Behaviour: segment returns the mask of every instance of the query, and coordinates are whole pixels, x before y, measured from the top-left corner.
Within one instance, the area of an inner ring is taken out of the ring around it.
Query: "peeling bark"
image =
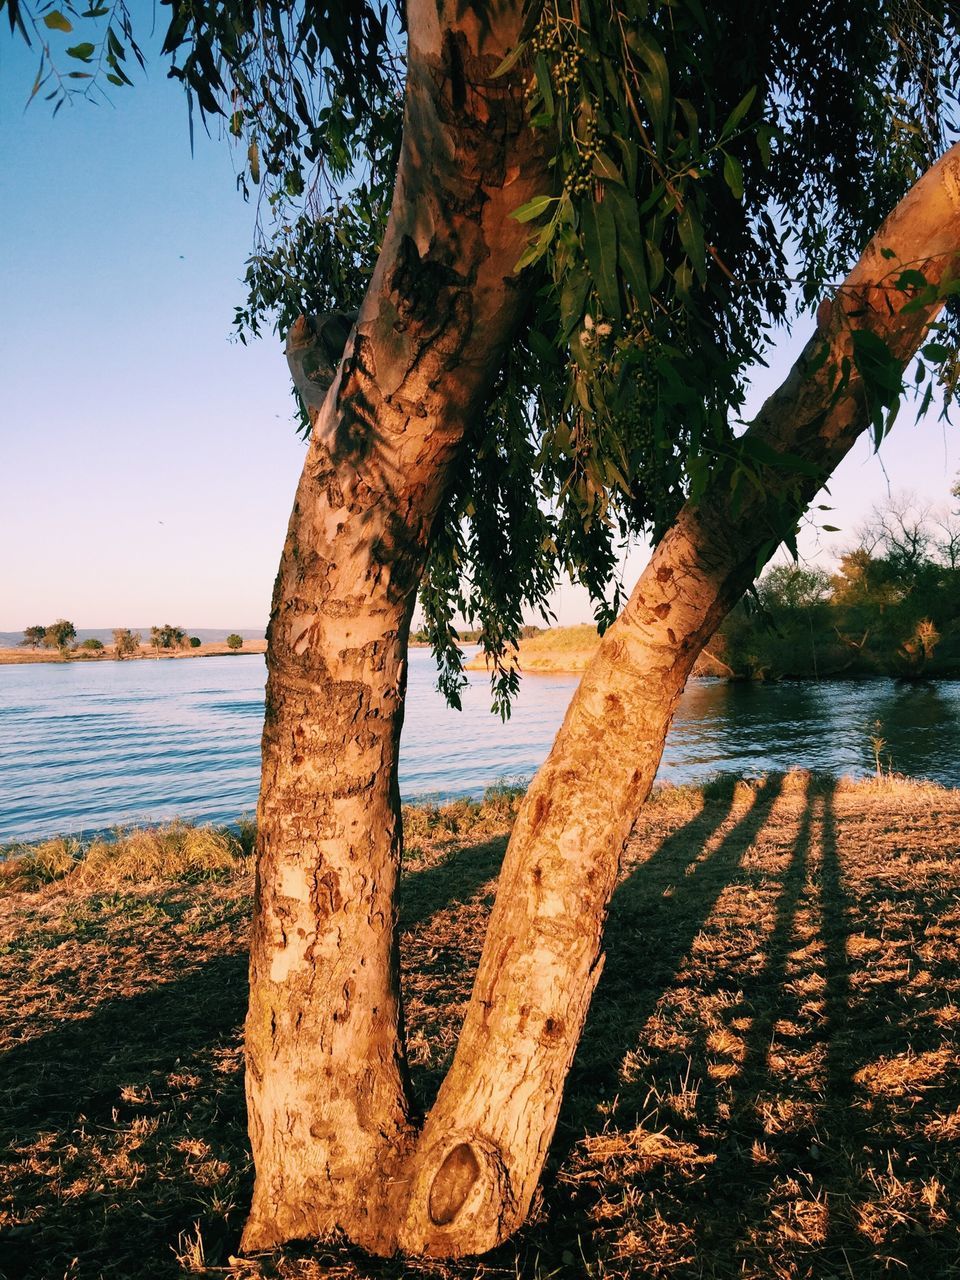
[[[508,214],[549,186],[544,137],[526,128],[521,68],[494,80],[492,73],[519,38],[518,5],[485,4],[482,22],[463,5],[411,3],[404,136],[389,227],[372,281],[331,386],[325,337],[303,322],[289,335],[288,356],[314,427],[285,542],[270,618],[262,783],[258,811],[257,883],[246,1032],[248,1112],[257,1179],[242,1246],[250,1251],[339,1229],[377,1253],[395,1249],[396,1214],[390,1207],[400,1163],[412,1143],[397,971],[395,890],[401,846],[397,768],[410,618],[433,521],[465,424],[481,409],[524,304],[513,271],[528,232]],[[452,1191],[434,1202],[437,1215],[451,1214],[471,1168],[468,1157],[450,1163]]]
[[[901,264],[922,268],[931,282],[956,272],[960,250],[960,150],[957,146],[926,174],[883,225],[834,301],[821,306],[817,331],[784,384],[766,403],[749,431],[758,442],[812,462],[818,474],[798,479],[784,468],[766,468],[764,492],[735,507],[722,477],[699,504],[688,503],[656,550],[619,620],[609,629],[582,680],[549,757],[528,790],[508,848],[476,982],[452,1066],[404,1173],[410,1191],[399,1241],[405,1250],[450,1256],[483,1252],[505,1239],[526,1216],[556,1123],[563,1087],[602,964],[602,929],[624,844],[654,779],[669,724],[695,659],[757,573],[758,559],[771,537],[779,542],[786,510],[796,521],[869,422],[864,388],[855,370],[838,396],[835,373],[852,353],[851,328],[871,329],[907,364],[937,308],[903,313],[908,296],[890,289]]]

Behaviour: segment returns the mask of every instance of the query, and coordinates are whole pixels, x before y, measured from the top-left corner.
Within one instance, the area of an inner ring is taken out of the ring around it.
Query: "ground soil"
[[[0,1148],[0,1273],[12,1280],[109,1277],[136,1280],[189,1275],[313,1278],[650,1277],[776,1280],[940,1280],[960,1272],[960,793],[890,781],[854,785],[789,774],[755,782],[666,791],[648,806],[633,839],[609,921],[606,966],[569,1083],[556,1139],[530,1222],[517,1238],[480,1263],[377,1262],[334,1242],[233,1262],[251,1182],[243,1107],[241,1048],[251,876],[245,857],[184,858],[168,873],[109,872],[110,863],[33,889],[30,875],[63,866],[52,854],[36,858],[0,892]],[[404,976],[412,1064],[418,1088],[428,1101],[454,1048],[515,802],[502,796],[497,803],[408,813],[409,859],[403,886]]]

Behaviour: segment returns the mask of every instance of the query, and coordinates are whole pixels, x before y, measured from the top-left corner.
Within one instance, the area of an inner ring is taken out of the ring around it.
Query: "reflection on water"
[[[259,654],[188,660],[45,664],[0,667],[0,841],[106,828],[112,825],[182,815],[201,820],[228,821],[256,807],[265,668]],[[696,680],[685,691],[658,776],[669,781],[700,781],[721,770],[753,774],[799,766],[860,775],[874,770],[872,736],[884,737],[883,763],[905,773],[960,786],[960,685],[946,682],[913,685],[880,681],[751,685]],[[412,650],[399,779],[404,797],[477,794],[497,779],[528,779],[545,757],[576,684],[576,677],[542,676],[525,679],[512,719],[505,725],[491,714],[486,676],[472,673],[460,713],[449,710],[435,691],[433,662],[426,650]]]

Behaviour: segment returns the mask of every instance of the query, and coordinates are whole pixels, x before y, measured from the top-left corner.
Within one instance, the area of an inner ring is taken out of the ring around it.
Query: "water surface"
[[[262,654],[215,658],[0,666],[0,840],[39,838],[51,834],[98,831],[115,825],[180,816],[206,821],[229,821],[256,808],[265,667]],[[859,776],[874,770],[872,736],[884,737],[883,766],[960,786],[960,683],[875,681],[754,685],[695,680],[685,691],[658,776],[669,781],[701,781],[721,771],[754,774],[800,766]],[[526,677],[509,723],[491,715],[487,676],[471,672],[461,714],[449,709],[434,689],[435,671],[428,650],[411,650],[407,712],[401,749],[400,780],[403,797],[477,795],[498,779],[528,780],[545,757],[578,680],[571,676]]]

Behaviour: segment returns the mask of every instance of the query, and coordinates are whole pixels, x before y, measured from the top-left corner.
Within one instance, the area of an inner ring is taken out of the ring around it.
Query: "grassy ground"
[[[249,841],[179,827],[92,849],[78,865],[64,842],[49,842],[7,865],[0,897],[0,1001],[6,1012],[0,1035],[0,1272],[12,1280],[102,1276],[142,1280],[189,1274],[315,1278],[645,1277],[858,1280],[960,1276],[960,793],[890,781],[854,785],[791,775],[755,783],[662,792],[648,807],[633,840],[610,917],[607,963],[573,1071],[546,1175],[529,1224],[515,1240],[479,1264],[378,1263],[332,1243],[231,1265],[250,1185],[243,1110],[240,1029],[245,1000],[245,939],[250,902]],[[453,1048],[516,800],[504,793],[487,803],[410,812],[410,854],[403,890],[405,983],[412,1063],[419,1088],[429,1098]]]

